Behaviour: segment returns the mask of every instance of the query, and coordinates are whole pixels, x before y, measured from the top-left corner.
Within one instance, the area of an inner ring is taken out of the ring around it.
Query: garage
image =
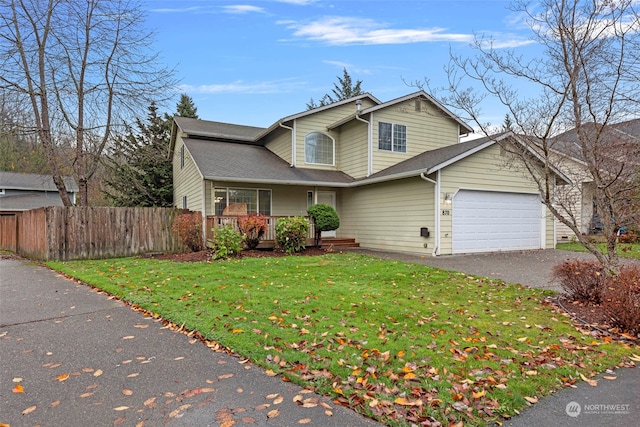
[[[453,253],[466,253],[538,249],[543,247],[542,234],[544,219],[542,205],[537,194],[464,190],[460,190],[454,195],[452,207],[452,246]]]

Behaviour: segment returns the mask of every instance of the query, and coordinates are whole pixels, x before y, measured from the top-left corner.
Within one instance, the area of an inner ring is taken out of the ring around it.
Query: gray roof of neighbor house
[[[26,190],[37,191],[47,191],[58,192],[51,175],[29,174],[9,172],[0,172],[0,189]],[[67,191],[74,192],[78,192],[79,189],[74,178],[70,176],[62,176]]]
[[[240,125],[189,118],[175,116],[174,121],[188,137],[195,136],[207,138],[227,140],[233,140],[247,142],[255,142],[257,137],[266,130],[264,128]]]
[[[289,167],[288,163],[266,148],[258,145],[194,139],[182,139],[201,173],[205,179],[238,182],[267,183],[298,184],[314,183],[318,185],[344,186],[354,181],[352,177],[340,171],[335,171]]]
[[[640,148],[640,118],[622,122],[609,124],[602,129],[602,133],[600,137],[600,143],[611,148],[624,144],[636,144]],[[584,160],[581,145],[578,136],[577,130],[574,128],[559,135],[553,138],[550,145],[554,149],[560,152],[568,155],[580,160]],[[589,135],[593,135],[599,129],[601,125],[596,126],[594,123],[584,123],[581,128]]]
[[[0,197],[0,211],[23,211],[51,206],[63,206],[63,203],[60,197],[50,197],[42,193],[34,192],[25,192],[25,193],[2,197]]]

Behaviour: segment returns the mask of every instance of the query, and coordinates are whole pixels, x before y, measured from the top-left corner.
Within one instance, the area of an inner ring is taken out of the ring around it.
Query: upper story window
[[[378,148],[381,150],[396,152],[406,153],[406,125],[392,124],[383,122],[379,122],[379,127],[378,131],[379,135],[379,144]]]
[[[329,165],[334,165],[334,140],[327,135],[319,132],[312,132],[305,137],[305,163]]]

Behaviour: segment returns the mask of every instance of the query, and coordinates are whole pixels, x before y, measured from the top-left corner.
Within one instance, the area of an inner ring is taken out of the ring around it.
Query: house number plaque
[[[446,210],[442,210],[442,216],[449,216],[451,215],[451,211],[448,209],[444,209]]]

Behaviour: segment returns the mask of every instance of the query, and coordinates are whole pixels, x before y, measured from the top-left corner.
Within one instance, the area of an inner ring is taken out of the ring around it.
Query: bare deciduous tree
[[[56,151],[57,146],[67,144],[73,148],[72,165],[79,187],[80,205],[86,205],[88,200],[87,183],[99,165],[99,158],[114,131],[124,123],[128,117],[134,116],[153,101],[161,101],[172,96],[173,72],[159,65],[157,55],[152,50],[153,35],[143,28],[144,16],[141,7],[133,1],[82,0],[74,1],[48,0],[0,0],[0,88],[18,93],[28,99],[28,107],[33,116],[35,132],[46,153],[49,167],[64,204],[68,206],[71,202],[61,178],[61,168]]]
[[[524,17],[531,31],[533,44],[526,49],[541,53],[532,58],[495,47],[491,39],[476,37],[474,45],[476,56],[467,58],[452,53],[447,72],[449,84],[446,88],[429,88],[437,96],[472,122],[488,137],[498,128],[482,121],[482,107],[485,101],[497,99],[507,109],[514,138],[503,138],[503,146],[514,156],[537,185],[543,202],[558,220],[572,230],[582,244],[604,264],[608,272],[614,274],[620,269],[616,242],[618,229],[639,218],[638,199],[640,161],[640,143],[637,135],[620,133],[614,124],[636,118],[640,109],[640,18],[635,0],[542,0],[537,3],[516,0],[510,8]],[[593,199],[600,215],[608,253],[602,254],[581,228],[574,198],[583,191],[583,184],[589,184],[593,191]],[[554,166],[562,170],[571,170],[571,183],[566,186],[557,186]],[[480,85],[481,90],[467,86],[468,78]]]

